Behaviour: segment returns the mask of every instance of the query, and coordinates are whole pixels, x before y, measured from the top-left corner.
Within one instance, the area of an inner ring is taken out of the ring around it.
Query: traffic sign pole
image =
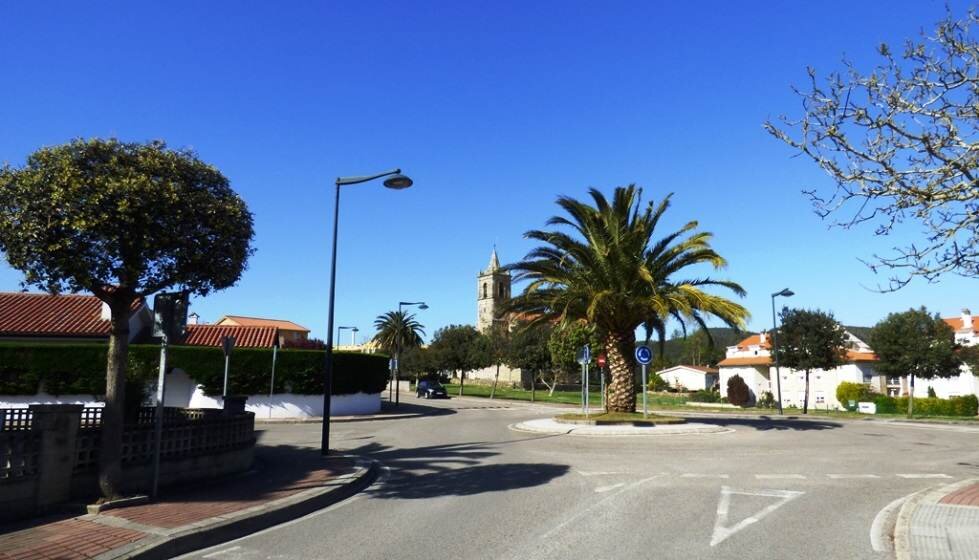
[[[647,377],[647,367],[652,358],[652,353],[647,346],[637,346],[635,352],[636,359],[642,366],[642,383],[643,405],[643,410],[644,418],[648,417]]]
[[[642,381],[643,389],[642,387],[643,401],[643,410],[644,418],[648,418],[647,390],[647,365],[643,363],[642,368]]]

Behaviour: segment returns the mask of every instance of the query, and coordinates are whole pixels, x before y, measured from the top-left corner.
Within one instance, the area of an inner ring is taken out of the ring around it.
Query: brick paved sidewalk
[[[979,560],[979,479],[971,479],[940,487],[913,497],[902,507],[895,533],[896,548],[898,560]]]
[[[124,557],[133,551],[144,550],[174,537],[207,530],[209,526],[227,525],[230,519],[241,518],[294,504],[300,499],[317,496],[355,480],[352,476],[365,471],[356,459],[348,457],[322,458],[308,450],[284,450],[276,448],[259,452],[256,469],[249,473],[207,483],[161,490],[161,497],[157,502],[111,510],[98,514],[44,522],[3,535],[4,527],[0,524],[0,560],[65,560],[88,559],[104,554],[108,557]]]

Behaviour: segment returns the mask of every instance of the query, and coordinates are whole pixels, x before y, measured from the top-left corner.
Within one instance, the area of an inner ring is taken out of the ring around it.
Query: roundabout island
[[[734,429],[703,423],[691,423],[682,418],[656,415],[649,415],[645,417],[640,413],[598,413],[589,415],[581,414],[563,414],[550,418],[529,420],[510,425],[510,430],[542,434],[588,436],[596,437],[694,435],[732,433]]]

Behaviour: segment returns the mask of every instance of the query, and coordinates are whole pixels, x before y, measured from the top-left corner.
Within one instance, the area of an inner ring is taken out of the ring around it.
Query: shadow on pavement
[[[379,461],[390,470],[390,477],[366,491],[368,495],[379,498],[416,499],[451,495],[462,496],[532,487],[545,484],[566,474],[570,466],[550,463],[487,463],[483,461],[500,453],[484,443],[471,443],[425,446],[414,448],[394,448],[375,443],[370,443],[347,451],[353,454],[370,457]]]
[[[746,418],[711,418],[703,417],[689,418],[688,421],[699,423],[724,426],[738,426],[752,428],[759,431],[775,430],[780,431],[792,430],[797,431],[816,431],[840,428],[844,425],[836,422],[821,420],[812,420],[789,417],[775,418],[767,416]]]

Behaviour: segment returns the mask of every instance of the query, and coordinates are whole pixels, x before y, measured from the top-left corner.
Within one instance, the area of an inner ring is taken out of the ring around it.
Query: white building
[[[704,366],[690,365],[679,365],[673,367],[658,371],[657,375],[672,387],[679,390],[697,391],[698,390],[707,390],[713,387],[718,383],[720,370]]]
[[[805,373],[787,368],[780,368],[780,379],[776,382],[776,369],[772,360],[770,336],[765,332],[746,338],[736,345],[727,348],[726,358],[719,363],[721,395],[727,397],[727,380],[738,374],[748,385],[753,401],[757,401],[767,392],[777,395],[779,391],[778,382],[781,386],[782,406],[787,407],[802,407],[805,393]],[[872,350],[866,343],[847,331],[849,343],[847,350],[847,363],[831,370],[814,370],[810,372],[809,405],[813,408],[843,408],[836,398],[836,387],[843,381],[869,384],[874,391],[883,392],[884,388],[881,377],[873,370],[873,362],[877,359]]]
[[[975,376],[968,366],[963,365],[958,376],[949,378],[921,379],[915,379],[915,397],[927,397],[929,387],[933,389],[937,397],[942,398],[972,394],[979,395],[979,377]],[[956,342],[964,346],[974,346],[979,344],[979,319],[974,318],[969,309],[963,309],[959,317],[943,318],[946,323],[954,330]],[[902,388],[901,394],[906,394],[908,386],[906,378],[888,380],[900,383]]]

